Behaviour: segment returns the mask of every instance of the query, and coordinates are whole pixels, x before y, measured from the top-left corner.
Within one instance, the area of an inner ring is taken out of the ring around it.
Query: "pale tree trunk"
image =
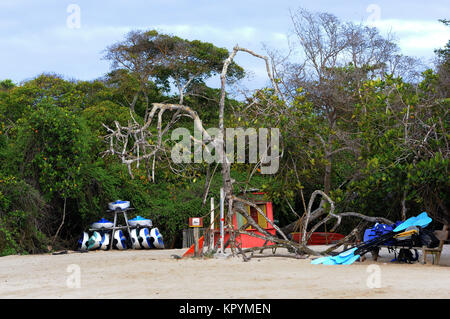
[[[324,179],[324,192],[328,195],[330,194],[331,186],[332,166],[332,142],[331,135],[328,141],[328,144],[325,158],[327,162],[325,166]]]

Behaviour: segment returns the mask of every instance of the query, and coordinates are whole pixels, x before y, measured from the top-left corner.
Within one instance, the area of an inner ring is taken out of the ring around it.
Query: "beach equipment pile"
[[[399,222],[391,227],[382,227],[389,229],[385,233],[378,236],[372,236],[371,231],[373,230],[366,231],[365,237],[365,241],[346,250],[335,256],[328,256],[312,259],[311,264],[336,265],[349,265],[353,263],[366,253],[379,246],[388,244],[401,246],[406,244],[401,242],[407,239],[412,238],[414,235],[419,235],[420,231],[431,223],[432,220],[425,211],[417,216],[410,218],[403,222]]]

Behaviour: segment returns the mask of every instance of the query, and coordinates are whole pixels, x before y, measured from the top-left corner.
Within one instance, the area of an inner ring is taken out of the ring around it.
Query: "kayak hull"
[[[110,210],[114,210],[118,209],[120,210],[124,210],[130,207],[130,203],[129,201],[125,201],[117,200],[117,201],[109,203],[108,206],[108,207]]]

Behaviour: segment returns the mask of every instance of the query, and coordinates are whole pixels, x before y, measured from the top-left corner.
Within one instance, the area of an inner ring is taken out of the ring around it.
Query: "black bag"
[[[419,228],[414,226],[414,227],[407,228],[407,230],[417,230],[417,232],[405,237],[396,238],[395,240],[395,244],[392,246],[402,247],[406,247],[410,248],[415,247],[421,247],[422,243],[419,235],[420,231],[420,229]]]
[[[401,249],[400,250],[397,259],[398,262],[403,263],[412,263],[418,260],[418,253],[416,249],[414,249],[415,253],[415,256],[413,256],[413,254],[410,249],[403,248]]]
[[[433,232],[425,229],[420,229],[419,236],[422,246],[426,246],[428,248],[434,248],[438,247],[440,243],[439,239],[435,236]]]

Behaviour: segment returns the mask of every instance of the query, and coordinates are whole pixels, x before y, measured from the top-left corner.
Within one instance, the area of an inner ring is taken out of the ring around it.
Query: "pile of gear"
[[[391,262],[410,263],[416,262],[419,258],[418,250],[413,247],[420,247],[435,248],[439,246],[439,241],[431,230],[426,229],[427,224],[423,225],[424,227],[412,224],[403,230],[404,231],[395,235],[391,238],[383,242],[382,245],[388,248],[389,252],[394,252],[395,257]],[[391,225],[378,223],[377,223],[372,227],[365,230],[364,237],[364,242],[368,242],[392,232],[404,222],[399,221]],[[379,247],[375,246],[373,250],[378,254]],[[398,254],[396,249],[400,248]]]
[[[400,248],[400,252],[393,261],[412,263],[418,259],[418,254],[415,248],[415,258],[410,250],[414,247],[421,247],[425,246],[429,248],[434,248],[439,245],[439,241],[431,230],[424,229],[430,224],[432,220],[425,211],[417,216],[408,219],[402,222],[397,222],[391,225],[383,224],[376,224],[371,228],[365,230],[363,242],[343,251],[336,255],[317,258],[311,261],[312,264],[337,265],[350,265],[368,252],[379,250],[381,246],[393,249]]]
[[[120,228],[113,231],[114,223],[103,218],[100,220],[91,224],[91,236],[86,230],[78,241],[78,250],[83,251],[98,250],[106,250],[111,246],[116,249],[123,250],[130,248],[135,249],[150,249],[154,248],[163,249],[164,247],[163,237],[157,227],[153,227],[152,220],[136,216],[135,218],[128,220],[128,227],[120,227],[129,229],[127,237]],[[117,201],[109,204],[110,210],[125,209],[129,209],[129,202],[125,201]],[[111,240],[112,233],[114,234]]]

